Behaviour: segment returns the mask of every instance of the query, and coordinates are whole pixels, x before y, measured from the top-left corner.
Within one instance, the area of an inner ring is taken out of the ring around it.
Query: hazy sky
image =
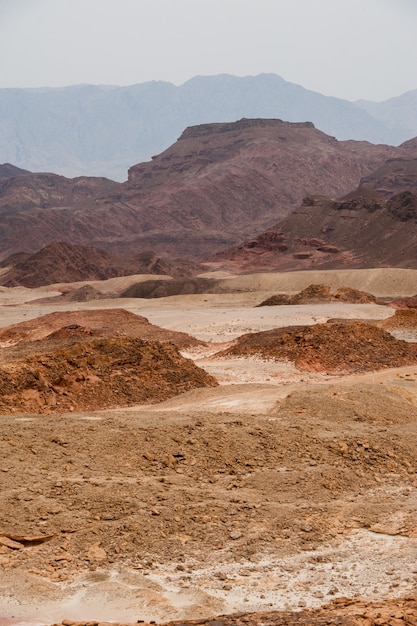
[[[322,93],[352,100],[363,98],[381,101],[417,87],[417,0],[0,0],[0,87],[25,87],[58,86],[83,83],[125,85],[153,80],[165,80],[179,85],[194,76],[226,73],[242,76],[269,72],[278,74],[287,80]]]

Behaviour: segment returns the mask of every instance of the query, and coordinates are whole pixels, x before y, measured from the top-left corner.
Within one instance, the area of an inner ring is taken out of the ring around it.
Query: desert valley
[[[191,126],[172,145],[149,161],[130,166],[126,183],[99,177],[68,178],[52,173],[33,173],[9,164],[0,165],[0,479],[0,626],[23,624],[165,623],[262,626],[332,624],[356,626],[417,625],[417,138],[396,146],[333,138],[306,122],[243,118],[239,121]]]

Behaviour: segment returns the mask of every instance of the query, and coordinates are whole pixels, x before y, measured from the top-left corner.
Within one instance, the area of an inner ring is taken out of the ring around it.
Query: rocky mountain
[[[152,160],[131,167],[127,183],[115,183],[106,179],[85,177],[70,179],[50,174],[29,175],[5,179],[0,185],[0,259],[21,251],[33,253],[50,243],[58,241],[101,248],[120,256],[132,256],[150,249],[159,256],[204,258],[223,248],[239,243],[274,225],[298,206],[306,195],[324,195],[340,197],[356,187],[360,179],[369,175],[391,158],[411,158],[414,149],[412,145],[405,148],[351,141],[342,142],[319,131],[310,123],[290,123],[279,120],[257,119],[244,119],[234,123],[200,125],[186,129],[177,142]]]
[[[31,173],[30,171],[19,168],[12,164],[8,163],[2,163],[4,164],[0,164],[0,178],[5,178],[12,177],[29,174]]]
[[[293,122],[311,121],[321,130],[342,140],[352,139],[397,145],[417,134],[417,119],[415,101],[417,89],[383,103],[352,102],[320,94],[289,82],[274,74],[262,74],[257,76],[238,77],[227,75],[195,77],[179,87],[167,82],[149,82],[126,87],[79,85],[63,88],[17,89],[0,89],[0,161],[9,161],[22,168],[37,171],[51,171],[73,177],[81,175],[102,176],[125,181],[127,168],[133,163],[148,159],[175,141],[186,126],[216,122],[231,122],[244,117],[280,118]]]
[[[215,267],[223,267],[240,271],[269,270],[281,270],[382,267],[387,266],[417,268],[417,159],[389,159],[371,175],[363,178],[359,187],[354,191],[336,200],[321,196],[307,196],[301,205],[275,227],[246,242],[217,254],[213,259]]]
[[[375,119],[384,123],[389,128],[401,129],[405,136],[412,137],[417,135],[417,89],[405,93],[398,97],[391,98],[383,102],[375,102],[363,100],[356,101],[355,104],[365,111]]]

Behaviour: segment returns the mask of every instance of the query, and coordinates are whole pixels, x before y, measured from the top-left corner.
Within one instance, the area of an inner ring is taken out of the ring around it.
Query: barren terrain
[[[66,620],[123,622],[210,619],[222,614],[262,612],[252,617],[219,618],[220,624],[416,624],[417,526],[417,364],[380,368],[380,361],[362,371],[352,365],[347,373],[301,369],[288,353],[285,359],[270,359],[258,353],[221,355],[242,335],[291,326],[316,326],[336,319],[371,328],[387,341],[385,358],[406,339],[410,350],[417,340],[413,314],[400,315],[388,306],[335,302],[258,307],[263,300],[281,292],[292,294],[316,283],[364,290],[376,297],[405,298],[416,294],[417,271],[380,269],[241,276],[214,274],[236,293],[181,295],[151,300],[107,297],[137,283],[140,277],[127,277],[89,283],[105,297],[88,302],[50,300],[72,286],[57,285],[32,290],[21,287],[0,290],[0,318],[3,367],[19,355],[38,359],[37,371],[46,377],[52,347],[66,354],[92,342],[179,341],[180,353],[171,362],[172,374],[182,370],[181,359],[215,378],[219,385],[195,388],[167,399],[163,389],[150,400],[123,401],[82,409],[73,402],[46,410],[22,405],[0,416],[0,619],[45,624]],[[103,376],[90,353],[90,375]],[[339,353],[350,338],[345,334],[338,344]],[[70,367],[81,368],[73,352]],[[185,341],[179,330],[197,339]],[[116,370],[127,364],[120,358]]]

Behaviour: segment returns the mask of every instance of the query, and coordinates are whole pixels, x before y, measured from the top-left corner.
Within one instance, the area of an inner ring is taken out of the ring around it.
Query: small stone
[[[242,533],[239,531],[232,531],[229,536],[232,540],[236,540],[242,537]]]
[[[87,555],[89,559],[98,560],[102,560],[106,559],[107,555],[106,551],[102,548],[100,548],[100,542],[96,542],[98,543],[92,545],[89,549],[87,553]]]
[[[71,553],[65,552],[61,554],[57,556],[56,556],[54,560],[57,562],[60,561],[69,561],[73,559],[73,555]]]
[[[16,550],[20,550],[24,548],[24,545],[5,536],[0,536],[0,545],[2,545],[8,548],[14,549]]]

